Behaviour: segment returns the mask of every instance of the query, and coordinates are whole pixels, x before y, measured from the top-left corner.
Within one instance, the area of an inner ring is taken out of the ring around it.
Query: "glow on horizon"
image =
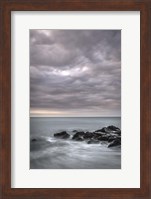
[[[85,112],[83,111],[80,115],[78,110],[78,112],[74,111],[76,112],[72,111],[74,112],[61,111],[57,111],[43,110],[30,110],[30,116],[33,117],[121,117],[120,114],[115,114],[117,115],[113,114],[113,115],[106,113],[100,114],[100,112],[97,113],[96,111],[95,115],[93,111],[93,113],[85,111]]]

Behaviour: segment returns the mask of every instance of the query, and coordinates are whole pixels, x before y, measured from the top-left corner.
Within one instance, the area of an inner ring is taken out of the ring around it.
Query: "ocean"
[[[30,117],[30,138],[31,140],[35,139],[37,141],[30,141],[30,169],[121,169],[121,147],[114,147],[108,148],[106,142],[102,142],[98,144],[87,144],[86,142],[82,142],[74,141],[70,138],[66,140],[53,137],[54,134],[65,130],[72,136],[74,134],[72,130],[94,131],[106,126],[113,125],[121,129],[121,117]]]

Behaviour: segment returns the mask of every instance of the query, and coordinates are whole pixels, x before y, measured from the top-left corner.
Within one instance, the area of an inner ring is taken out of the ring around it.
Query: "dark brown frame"
[[[23,199],[27,198],[31,199],[35,198],[40,199],[59,199],[63,198],[74,199],[85,199],[89,198],[114,199],[150,199],[151,197],[151,109],[150,105],[151,99],[151,94],[149,90],[151,83],[151,0],[0,0],[0,70],[0,88],[1,92],[0,99],[1,110],[0,127],[0,167],[0,181],[1,191],[0,198],[5,199]],[[141,93],[140,99],[141,99],[141,157],[141,184],[140,188],[130,188],[132,189],[125,188],[91,189],[72,189],[64,189],[60,188],[56,189],[52,188],[38,189],[16,189],[11,189],[11,11],[48,11],[46,10],[53,11],[140,11],[141,19],[141,83],[140,87]]]

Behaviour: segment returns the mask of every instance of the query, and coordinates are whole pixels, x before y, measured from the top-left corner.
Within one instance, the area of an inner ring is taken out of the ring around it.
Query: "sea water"
[[[73,134],[73,130],[79,130],[88,131],[92,132],[106,126],[113,125],[118,127],[121,129],[121,117],[69,117],[71,118],[63,117],[30,117],[30,138],[31,140],[35,139],[37,141],[31,141],[30,148],[30,169],[121,169],[121,147],[116,147],[108,148],[106,142],[102,142],[98,144],[87,144],[85,141],[83,142],[74,141],[71,139]],[[72,136],[67,140],[55,138],[53,134],[62,131],[65,130]]]

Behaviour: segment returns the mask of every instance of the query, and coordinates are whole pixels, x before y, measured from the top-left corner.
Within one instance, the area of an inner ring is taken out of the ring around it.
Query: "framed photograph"
[[[147,199],[151,198],[150,183],[151,174],[150,149],[150,130],[151,126],[150,93],[149,86],[151,82],[150,76],[151,72],[150,58],[151,48],[150,41],[151,25],[151,1],[102,1],[85,1],[81,0],[71,1],[43,0],[21,1],[17,0],[7,1],[2,0],[0,6],[0,27],[1,77],[1,143],[1,154],[0,158],[1,166],[1,198],[10,199],[35,198],[120,198],[127,199],[142,198]]]

